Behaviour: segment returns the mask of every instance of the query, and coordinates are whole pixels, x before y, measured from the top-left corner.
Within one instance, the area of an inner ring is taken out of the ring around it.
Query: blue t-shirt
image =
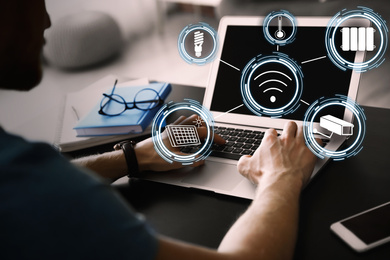
[[[71,164],[48,144],[28,142],[19,137],[8,134],[0,128],[0,259],[130,259],[152,259],[156,256],[158,244],[155,234],[140,216],[134,213],[129,207],[111,187],[92,174]]]

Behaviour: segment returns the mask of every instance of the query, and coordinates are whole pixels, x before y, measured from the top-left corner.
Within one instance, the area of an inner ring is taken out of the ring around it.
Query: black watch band
[[[135,153],[134,146],[136,143],[133,141],[124,141],[115,145],[114,148],[116,150],[122,149],[122,150],[124,154],[127,165],[128,171],[128,177],[130,178],[135,177],[139,177],[139,168],[137,158]]]

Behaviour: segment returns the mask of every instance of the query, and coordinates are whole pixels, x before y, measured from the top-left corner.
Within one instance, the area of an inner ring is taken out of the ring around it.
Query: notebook
[[[164,101],[172,89],[170,83],[151,83],[146,85],[130,86],[125,86],[115,89],[113,99],[119,102],[111,101],[112,105],[108,103],[107,107],[109,106],[114,107],[114,113],[123,112],[119,114],[111,116],[107,115],[102,115],[97,112],[101,109],[101,101],[99,100],[86,116],[80,119],[80,120],[74,128],[79,137],[92,136],[117,135],[134,134],[142,133],[151,122],[154,116],[161,106],[153,103],[139,103],[138,105],[141,109],[134,108],[130,109],[126,109],[127,106],[134,107],[133,103],[140,100],[159,100]],[[103,93],[110,95],[112,90],[112,86]],[[121,111],[116,111],[117,108]]]
[[[356,101],[360,77],[360,73],[349,70],[344,71],[335,66],[327,56],[325,44],[325,32],[331,17],[297,17],[297,31],[295,41],[284,46],[279,46],[279,52],[286,54],[300,65],[304,76],[304,86],[299,105],[294,112],[278,118],[256,115],[243,104],[243,100],[240,90],[240,83],[242,72],[249,61],[260,54],[269,55],[277,51],[277,46],[270,44],[264,37],[262,24],[264,17],[223,17],[220,22],[218,33],[220,41],[220,47],[212,66],[208,85],[206,89],[203,105],[211,111],[214,117],[216,127],[242,129],[250,131],[264,131],[269,128],[273,128],[280,132],[287,120],[294,120],[298,125],[302,125],[305,112],[311,103],[322,97],[332,97],[336,94],[344,95]],[[216,157],[212,155],[207,158],[204,166],[196,168],[186,168],[164,174],[147,173],[145,179],[186,187],[201,189],[242,198],[254,199],[255,186],[239,174],[236,167],[237,160]],[[345,137],[331,139],[327,145],[327,149],[336,151],[345,141]],[[333,111],[333,115],[348,121],[352,120],[350,113],[340,106],[339,110]],[[318,159],[312,177],[316,176],[319,170],[328,162],[329,158]],[[364,52],[349,52],[350,58],[356,62],[362,62],[364,58]]]
[[[150,126],[141,134],[118,135],[110,136],[86,137],[77,137],[76,131],[72,128],[77,124],[79,120],[87,114],[97,102],[101,99],[102,93],[112,86],[117,78],[120,82],[117,87],[119,88],[123,86],[145,85],[149,83],[148,79],[144,78],[133,80],[129,80],[128,78],[116,75],[108,75],[78,91],[69,93],[65,95],[60,113],[54,145],[56,147],[62,152],[67,152],[113,142],[150,134]]]

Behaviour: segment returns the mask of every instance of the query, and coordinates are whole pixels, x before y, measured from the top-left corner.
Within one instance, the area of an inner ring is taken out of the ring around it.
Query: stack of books
[[[61,114],[63,115],[62,119],[58,128],[57,135],[54,145],[62,152],[67,152],[103,144],[150,134],[150,126],[153,119],[158,110],[161,106],[149,110],[129,109],[116,116],[99,115],[100,104],[103,97],[103,93],[110,94],[115,81],[118,77],[110,75],[79,91],[67,94],[65,99],[64,110]],[[132,102],[136,93],[145,88],[152,88],[157,92],[162,100],[165,100],[171,91],[171,86],[167,83],[151,83],[146,79],[139,79],[137,80],[125,81],[116,85],[115,94],[122,96],[128,102]]]

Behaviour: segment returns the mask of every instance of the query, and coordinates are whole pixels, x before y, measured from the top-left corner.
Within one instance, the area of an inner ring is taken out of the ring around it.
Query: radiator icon
[[[353,124],[335,117],[331,115],[328,115],[320,117],[320,127],[321,127],[331,132],[331,135],[329,136],[320,132],[315,128],[313,129],[313,133],[318,134],[319,134],[328,138],[331,138],[334,133],[341,136],[349,136],[353,135],[353,130],[354,126]]]
[[[341,47],[343,51],[373,51],[376,47],[374,44],[374,37],[375,29],[371,27],[358,27],[360,28],[354,27],[344,27],[341,29],[342,35],[342,45]]]

